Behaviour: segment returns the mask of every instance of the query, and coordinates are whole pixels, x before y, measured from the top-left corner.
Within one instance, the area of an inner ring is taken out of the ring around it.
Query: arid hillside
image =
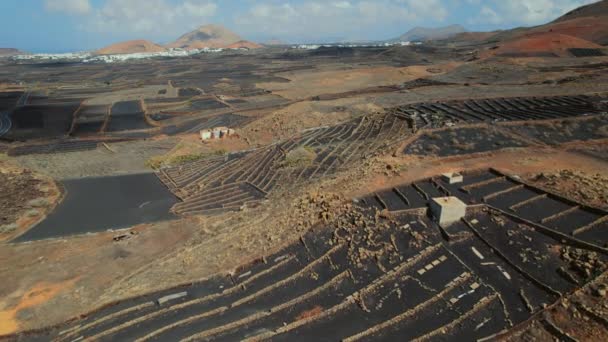
[[[172,48],[197,49],[204,48],[233,48],[244,47],[255,48],[260,47],[256,44],[252,43],[243,40],[240,36],[224,27],[216,25],[206,25],[200,27],[197,29],[182,36],[172,43],[168,44],[167,47]]]
[[[145,40],[132,40],[111,45],[96,51],[96,54],[101,55],[119,54],[142,53],[161,52],[166,50],[165,48],[149,41]]]

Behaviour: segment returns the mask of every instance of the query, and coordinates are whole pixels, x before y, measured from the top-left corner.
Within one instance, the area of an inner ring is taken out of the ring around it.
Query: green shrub
[[[286,155],[285,160],[281,163],[281,167],[298,168],[309,166],[312,164],[316,157],[316,154],[312,148],[308,147],[300,147],[291,151]]]

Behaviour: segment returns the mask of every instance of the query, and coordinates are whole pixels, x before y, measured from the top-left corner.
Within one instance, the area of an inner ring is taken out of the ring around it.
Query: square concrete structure
[[[467,205],[456,197],[443,197],[441,198],[433,198],[430,202],[431,210],[437,222],[442,226],[448,226],[453,223],[457,222],[463,218],[466,214]]]
[[[208,140],[212,138],[212,132],[207,130],[202,130],[200,133],[202,141],[203,140]]]
[[[464,180],[463,175],[462,175],[458,173],[444,173],[441,178],[449,184],[455,184],[462,183]]]

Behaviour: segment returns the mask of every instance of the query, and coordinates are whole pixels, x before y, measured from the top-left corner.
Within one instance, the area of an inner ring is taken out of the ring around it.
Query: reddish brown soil
[[[608,17],[590,17],[578,18],[560,22],[550,24],[533,29],[528,32],[532,33],[544,33],[551,32],[555,34],[561,34],[576,37],[602,45],[608,43]]]
[[[495,55],[499,56],[504,55],[546,53],[552,53],[558,56],[569,56],[568,49],[577,48],[601,49],[602,46],[580,38],[568,35],[552,32],[540,33],[529,34],[503,44],[497,49],[488,51],[487,56]]]
[[[179,250],[179,246],[192,237],[195,223],[182,223],[163,223],[159,225],[133,227],[130,232],[110,232],[73,238],[68,242],[64,240],[41,241],[24,244],[6,244],[0,251],[0,277],[3,281],[0,299],[0,336],[23,330],[27,330],[56,324],[118,299],[106,290],[121,284],[148,267],[162,262],[169,252]],[[128,292],[120,295],[126,297],[142,292],[141,285],[134,284],[124,288]],[[177,268],[170,267],[172,275],[164,275],[170,279],[179,273],[186,272],[182,265]],[[126,233],[129,238],[114,242],[113,237]],[[93,260],[103,260],[101,264],[96,264],[94,273],[91,269]],[[186,263],[185,259],[181,259],[180,264]]]
[[[302,312],[296,319],[296,320],[300,320],[307,319],[314,317],[318,315],[322,312],[323,312],[323,308],[321,306],[317,306],[309,310]]]
[[[22,294],[18,300],[18,304],[10,309],[4,310],[0,310],[0,336],[12,333],[20,328],[20,324],[17,316],[22,311],[42,304],[50,300],[59,294],[60,292],[70,290],[78,279],[78,278],[72,279],[56,283],[41,282],[33,286]]]

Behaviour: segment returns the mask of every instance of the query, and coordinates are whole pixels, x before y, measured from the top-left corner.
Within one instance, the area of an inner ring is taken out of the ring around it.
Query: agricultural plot
[[[79,101],[72,103],[65,103],[53,105],[28,105],[20,107],[14,110],[12,114],[12,130],[4,136],[7,138],[17,140],[26,139],[60,137],[66,135],[69,131],[72,125],[73,115],[80,105]]]
[[[181,101],[181,97],[177,99],[166,99],[166,101],[156,100],[146,100],[146,108],[148,113],[155,114],[172,115],[175,117],[190,115],[199,117],[206,116],[210,116],[221,112],[225,112],[229,107],[228,105],[219,101],[214,98],[200,98],[198,99]]]
[[[219,109],[227,108],[228,107],[224,104],[213,99],[200,99],[202,100],[197,100],[191,101],[187,109],[193,111],[199,111]]]
[[[8,152],[8,156],[20,156],[34,154],[42,154],[65,153],[71,152],[92,150],[96,149],[100,142],[97,140],[84,140],[80,141],[76,140],[73,141],[68,140],[51,143],[27,145],[11,148]]]
[[[503,98],[424,103],[403,106],[390,109],[392,113],[406,117],[414,121],[418,129],[440,127],[449,123],[456,124],[461,123],[494,122],[523,121],[555,119],[601,113],[602,111],[595,106],[596,99],[580,95],[577,96],[543,97],[521,98]]]
[[[181,97],[193,97],[202,95],[204,93],[200,90],[195,88],[180,88],[178,91],[178,96]]]
[[[486,152],[508,148],[517,148],[529,146],[529,144],[514,137],[495,127],[470,127],[465,128],[454,128],[424,133],[421,137],[406,147],[404,151],[405,154],[447,156],[468,154]]]
[[[480,174],[473,176],[481,180],[458,186],[446,184],[439,180],[434,180],[451,194],[460,198],[467,203],[486,204],[504,213],[522,221],[538,226],[555,236],[559,236],[571,241],[603,248],[608,247],[608,214],[601,210],[585,206],[553,194],[545,192],[495,171],[483,172],[483,178]]]
[[[573,48],[568,50],[574,57],[598,57],[605,56],[605,53],[600,49],[577,48]]]
[[[93,106],[89,105],[85,105],[78,111],[71,134],[75,136],[83,136],[96,134],[101,132],[109,116],[110,107],[105,105],[99,105]]]
[[[141,105],[141,101],[126,101],[122,102],[118,102],[112,106],[110,118],[105,131],[112,132],[118,132],[122,131],[146,129],[150,127],[145,120],[145,115]]]
[[[494,170],[469,173],[464,174],[464,182],[459,184],[449,184],[439,177],[429,179],[375,193],[358,200],[364,206],[378,210],[387,210],[391,212],[397,212],[423,209],[427,207],[428,200],[435,197],[456,196],[464,202],[471,205],[484,205],[492,208],[516,221],[531,225],[549,236],[561,238],[576,244],[601,248],[608,248],[608,214],[602,210],[586,206],[531,186]]]
[[[316,227],[297,241],[252,263],[238,268],[229,274],[117,303],[49,332],[57,341],[70,341],[75,339],[161,341],[170,340],[194,341],[203,340],[225,341],[244,340],[302,341],[319,340],[333,341],[443,339],[479,340],[492,338],[503,331],[527,320],[575,289],[594,279],[597,274],[605,270],[608,252],[583,243],[577,246],[581,260],[561,257],[572,250],[572,241],[548,234],[546,230],[494,209],[482,206],[471,209],[464,220],[442,230],[419,211],[431,197],[456,193],[468,200],[483,193],[481,184],[493,184],[495,178],[505,178],[494,170],[465,175],[465,183],[449,187],[436,179],[424,180],[362,197],[354,209],[325,226]],[[591,254],[596,258],[588,274],[579,267]],[[391,220],[377,219],[375,208],[390,210]]]
[[[23,92],[18,91],[15,91],[11,92],[0,92],[0,111],[7,111],[13,109],[17,104],[19,100],[23,94]]]
[[[175,217],[168,211],[177,200],[158,180],[153,174],[137,174],[135,175],[95,178],[83,178],[63,181],[63,185],[66,190],[66,197],[51,214],[39,224],[18,238],[13,242],[22,242],[104,231],[110,229],[128,228],[138,224],[155,222]]]
[[[157,174],[163,182],[184,201],[174,206],[174,211],[181,214],[208,214],[230,210],[238,210],[241,206],[254,203],[265,197],[276,185],[306,182],[332,173],[340,168],[401,140],[410,129],[407,121],[392,115],[383,115],[372,118],[364,117],[338,126],[307,131],[297,138],[291,139],[274,146],[232,156],[206,159],[174,167],[161,169]],[[305,150],[310,157],[305,160],[295,160],[289,152]]]
[[[529,136],[546,144],[557,144],[575,141],[584,141],[608,138],[608,117],[604,115],[577,120],[564,120],[556,122],[546,123],[528,123],[511,128],[513,130]]]

